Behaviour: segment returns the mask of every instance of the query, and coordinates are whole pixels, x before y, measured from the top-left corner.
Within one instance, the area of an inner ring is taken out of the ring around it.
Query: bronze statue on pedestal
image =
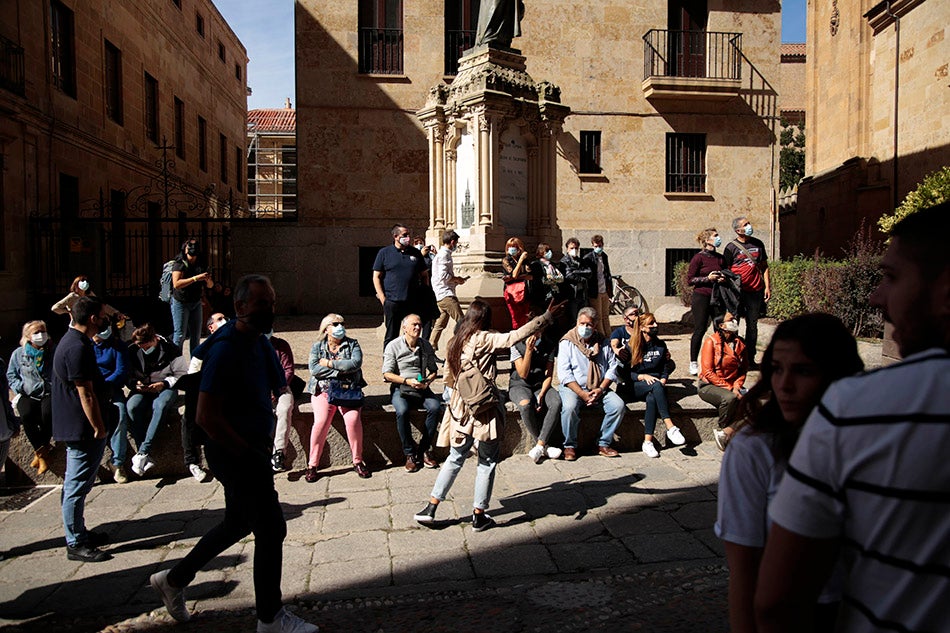
[[[524,4],[522,0],[481,0],[475,43],[476,47],[485,44],[492,44],[503,47],[510,48],[513,38],[521,36],[520,22],[524,12]]]

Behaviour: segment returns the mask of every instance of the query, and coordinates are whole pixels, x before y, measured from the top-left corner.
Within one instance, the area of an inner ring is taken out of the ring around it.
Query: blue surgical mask
[[[98,338],[102,340],[106,340],[111,338],[113,331],[111,325],[102,331],[97,333]]]
[[[586,339],[590,337],[593,333],[593,328],[589,325],[578,325],[576,329],[578,334],[581,339]]]
[[[603,251],[603,247],[601,246],[595,246],[593,249],[594,253],[599,254],[601,254]]]
[[[747,236],[752,236],[753,234],[753,228],[751,224],[752,223],[749,223],[745,225],[744,230],[744,234]]]
[[[553,255],[552,251],[551,250],[547,250],[544,255],[544,258],[549,260],[552,259]]]
[[[346,328],[342,325],[332,327],[331,334],[334,338],[339,339],[343,339],[346,334]]]
[[[511,247],[507,249],[507,251],[508,255],[513,256],[517,255],[518,251],[519,250],[515,247]]]
[[[157,351],[159,346],[157,344],[149,348],[142,348],[143,353],[146,355],[150,355],[156,352]]]
[[[713,244],[715,248],[719,248],[720,247],[722,243],[722,239],[718,234],[714,239]]]
[[[89,289],[89,282],[85,280],[81,281],[77,284],[77,285],[79,289],[85,292]]]
[[[273,330],[269,331],[270,332],[265,333],[265,336],[269,341],[273,335]]]

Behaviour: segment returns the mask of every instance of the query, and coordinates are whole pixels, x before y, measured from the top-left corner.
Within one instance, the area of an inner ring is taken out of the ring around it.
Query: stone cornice
[[[875,35],[895,22],[895,17],[901,18],[926,0],[885,0],[872,7],[864,16]],[[890,11],[887,11],[889,5]]]

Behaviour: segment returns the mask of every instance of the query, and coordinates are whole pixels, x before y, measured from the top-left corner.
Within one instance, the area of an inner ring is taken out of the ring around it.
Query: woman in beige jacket
[[[446,378],[447,384],[454,384],[454,378],[472,364],[480,371],[496,393],[497,406],[476,415],[471,412],[457,389],[453,389],[450,401],[443,419],[438,446],[451,446],[450,454],[443,464],[426,507],[414,516],[419,523],[433,523],[438,503],[445,499],[474,443],[478,441],[478,466],[475,482],[472,524],[474,531],[482,531],[495,524],[486,512],[490,499],[506,411],[497,395],[495,380],[497,374],[496,353],[508,348],[553,323],[555,316],[563,310],[564,304],[549,305],[547,311],[516,330],[506,333],[490,332],[491,310],[487,303],[477,299],[472,302],[455,335],[449,343],[447,357],[448,374]]]

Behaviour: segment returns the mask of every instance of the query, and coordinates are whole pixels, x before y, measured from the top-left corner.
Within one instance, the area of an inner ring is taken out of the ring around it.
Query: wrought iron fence
[[[476,30],[446,30],[445,37],[444,69],[445,75],[457,75],[459,66],[459,60],[465,51],[473,47],[475,42]]]
[[[24,48],[5,38],[0,35],[0,87],[22,96],[25,92],[24,55]]]
[[[384,28],[362,27],[359,31],[359,72],[375,74],[403,74],[403,30],[396,28]]]
[[[666,30],[652,29],[643,36],[644,44],[644,79],[651,77],[685,77],[741,80],[741,33]]]

